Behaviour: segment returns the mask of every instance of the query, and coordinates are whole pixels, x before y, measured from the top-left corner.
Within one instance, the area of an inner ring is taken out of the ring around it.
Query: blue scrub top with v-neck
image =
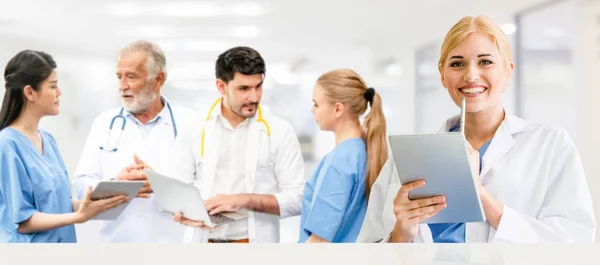
[[[56,229],[30,234],[22,234],[17,231],[19,224],[29,219],[37,212],[52,214],[73,213],[70,188],[67,170],[57,147],[55,140],[52,135],[40,129],[40,134],[42,139],[43,153],[38,150],[27,137],[18,131],[11,128],[6,128],[0,131],[0,242],[18,242],[22,243],[35,242],[54,243],[65,242],[72,243],[76,242],[76,237],[74,225],[68,225]]]

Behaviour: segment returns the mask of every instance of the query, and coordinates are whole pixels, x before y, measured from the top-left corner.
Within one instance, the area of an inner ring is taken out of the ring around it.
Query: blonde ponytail
[[[376,93],[373,96],[371,103],[371,109],[369,113],[365,118],[363,125],[364,137],[367,147],[367,166],[366,189],[367,198],[369,198],[372,185],[374,184],[383,166],[388,158],[388,153],[386,137],[386,122],[382,107],[382,101],[380,95]]]
[[[366,116],[362,126],[363,136],[367,148],[366,193],[367,198],[369,198],[371,189],[388,157],[387,143],[386,138],[386,121],[383,113],[381,97],[375,92],[373,88],[368,88],[365,81],[354,71],[347,69],[337,69],[324,74],[316,81],[324,90],[333,102],[339,102],[348,107],[350,111],[359,115],[364,114],[367,110],[370,103],[371,109],[368,115]]]

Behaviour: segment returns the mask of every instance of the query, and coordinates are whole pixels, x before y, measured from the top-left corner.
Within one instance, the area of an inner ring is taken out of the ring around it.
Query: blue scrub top
[[[431,231],[434,243],[464,243],[466,234],[466,223],[440,223],[438,224],[428,224]],[[490,144],[492,140],[491,139],[487,142],[478,150],[479,154],[479,173],[481,173],[482,165],[482,159]],[[449,131],[454,132],[458,131],[458,127],[452,129]]]
[[[43,148],[43,154],[21,133],[11,128],[6,128],[0,131],[0,242],[17,242],[22,243],[35,242],[52,243],[65,242],[72,243],[76,242],[76,237],[74,225],[65,226],[57,229],[31,234],[22,234],[17,231],[19,224],[29,219],[34,213],[39,212],[51,214],[73,213],[71,198],[70,186],[66,168],[52,135],[44,131],[40,130]]]
[[[367,205],[366,190],[366,178],[367,156],[365,141],[361,138],[353,138],[344,141],[322,159],[314,174],[305,185],[301,218],[299,243],[305,242],[313,233],[329,242],[340,243],[355,242],[360,231],[366,212]],[[319,174],[322,174],[322,183],[313,204],[313,195]],[[325,161],[331,162],[327,167]]]

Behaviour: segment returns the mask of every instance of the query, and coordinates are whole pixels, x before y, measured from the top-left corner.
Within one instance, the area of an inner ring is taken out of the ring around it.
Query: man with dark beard
[[[189,220],[178,214],[174,216],[175,220],[193,228],[193,241],[200,242],[227,243],[268,243],[279,242],[279,220],[283,218],[300,214],[305,180],[303,160],[298,139],[291,125],[286,121],[276,116],[260,105],[266,71],[264,60],[258,52],[248,47],[236,47],[226,51],[219,56],[216,63],[216,86],[221,95],[210,108],[206,108],[206,113],[189,126],[177,141],[178,148],[172,171],[176,177],[199,188],[204,199],[207,211],[212,215],[227,212],[248,211],[249,218],[223,225],[209,231],[202,221]]]

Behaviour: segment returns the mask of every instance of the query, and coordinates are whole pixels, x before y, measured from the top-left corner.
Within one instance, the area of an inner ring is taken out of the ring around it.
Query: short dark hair
[[[236,72],[246,75],[266,74],[265,62],[259,53],[253,49],[248,47],[239,46],[230,49],[219,55],[216,64],[216,78],[221,80],[227,83],[233,79]]]
[[[25,107],[26,101],[23,91],[28,84],[36,91],[40,91],[40,85],[45,79],[49,77],[57,66],[52,56],[42,51],[24,50],[14,56],[7,64],[4,72],[5,86],[6,90],[0,112],[0,131],[13,123],[20,115]]]

